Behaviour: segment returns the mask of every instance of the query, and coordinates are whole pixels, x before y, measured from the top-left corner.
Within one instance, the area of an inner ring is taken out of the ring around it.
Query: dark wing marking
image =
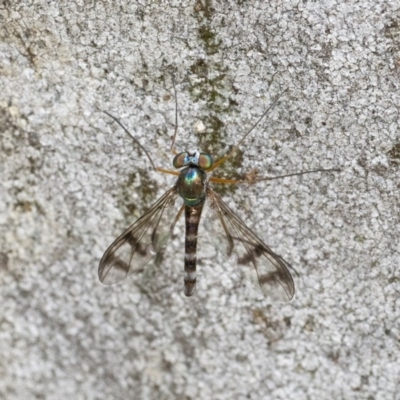
[[[104,254],[100,262],[98,272],[100,281],[105,284],[113,284],[122,280],[134,273],[141,272],[143,268],[165,245],[181,213],[179,213],[171,223],[172,217],[177,214],[164,212],[174,205],[177,195],[176,186],[169,190],[142,216],[132,225],[119,236],[109,247]]]
[[[212,209],[216,214],[223,229],[224,250],[226,255],[230,262],[234,263],[240,274],[261,288],[262,292],[267,296],[277,300],[286,301],[293,298],[295,291],[293,279],[289,270],[290,266],[283,258],[276,254],[255,234],[248,228],[245,224],[211,188],[207,188],[207,192],[208,200]]]

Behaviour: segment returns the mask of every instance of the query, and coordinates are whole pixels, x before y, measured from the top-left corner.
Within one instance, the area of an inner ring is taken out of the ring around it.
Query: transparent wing
[[[100,262],[98,272],[100,281],[105,284],[113,284],[122,280],[134,273],[141,272],[143,268],[165,245],[179,217],[182,213],[182,209],[178,214],[170,212],[171,207],[175,204],[177,193],[176,186],[169,190],[141,217],[115,240],[109,247],[104,254]]]
[[[287,301],[293,298],[295,291],[293,279],[289,270],[290,266],[283,258],[276,254],[256,235],[248,228],[245,224],[211,188],[207,188],[207,192],[208,200],[212,210],[216,215],[223,229],[222,235],[216,240],[223,240],[225,255],[231,263],[235,265],[240,274],[261,288],[262,292],[267,296],[276,300]]]

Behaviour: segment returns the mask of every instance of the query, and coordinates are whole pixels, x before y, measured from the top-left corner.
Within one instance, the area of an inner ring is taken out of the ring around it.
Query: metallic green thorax
[[[183,152],[178,154],[174,157],[173,164],[174,168],[180,168],[185,167],[180,172],[176,185],[178,193],[183,199],[185,206],[191,207],[202,204],[204,202],[205,198],[207,175],[205,171],[211,169],[213,165],[213,158],[207,153],[201,153],[197,150],[193,152]]]
[[[205,199],[205,186],[207,175],[200,167],[194,165],[190,165],[180,171],[180,174],[177,183],[178,194],[182,197],[185,205],[190,206],[194,206],[198,204]]]

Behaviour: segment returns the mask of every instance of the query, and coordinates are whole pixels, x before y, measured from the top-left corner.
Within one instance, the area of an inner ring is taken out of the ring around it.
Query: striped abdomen
[[[192,296],[195,290],[196,284],[196,259],[197,239],[199,223],[204,203],[204,200],[194,206],[185,206],[185,223],[186,227],[185,234],[185,260],[184,292],[186,296]]]

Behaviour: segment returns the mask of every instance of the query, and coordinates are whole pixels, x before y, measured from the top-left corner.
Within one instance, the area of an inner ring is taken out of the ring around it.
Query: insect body
[[[293,279],[289,270],[290,266],[283,258],[273,252],[228,206],[212,188],[210,184],[252,184],[257,182],[312,172],[331,171],[322,169],[290,174],[278,177],[255,178],[250,181],[226,179],[207,175],[228,159],[274,104],[276,100],[229,153],[215,162],[209,154],[196,151],[176,154],[173,160],[173,166],[181,172],[156,168],[149,154],[131,134],[133,139],[145,152],[155,170],[178,176],[176,183],[141,217],[111,244],[101,259],[98,272],[100,281],[106,284],[115,283],[134,273],[141,272],[154,256],[164,248],[179,218],[185,213],[185,259],[184,292],[186,296],[192,296],[196,286],[196,257],[198,228],[204,205],[208,202],[213,213],[213,218],[219,223],[220,231],[219,236],[224,245],[226,258],[233,262],[240,273],[260,287],[264,295],[281,300],[289,300],[293,297],[295,290]],[[170,213],[165,212],[174,206],[179,195],[184,203],[171,221]],[[112,118],[130,135],[126,128],[114,117],[107,113]],[[171,147],[174,151],[176,129]]]
[[[181,171],[176,184],[178,194],[182,197],[184,203],[185,213],[185,264],[184,291],[186,296],[190,296],[194,293],[196,282],[196,260],[197,238],[199,223],[206,197],[206,184],[207,176],[203,168],[208,169],[212,167],[213,162],[210,155],[196,151],[193,154],[186,152],[178,154],[173,161],[174,168],[180,168],[186,166]]]

